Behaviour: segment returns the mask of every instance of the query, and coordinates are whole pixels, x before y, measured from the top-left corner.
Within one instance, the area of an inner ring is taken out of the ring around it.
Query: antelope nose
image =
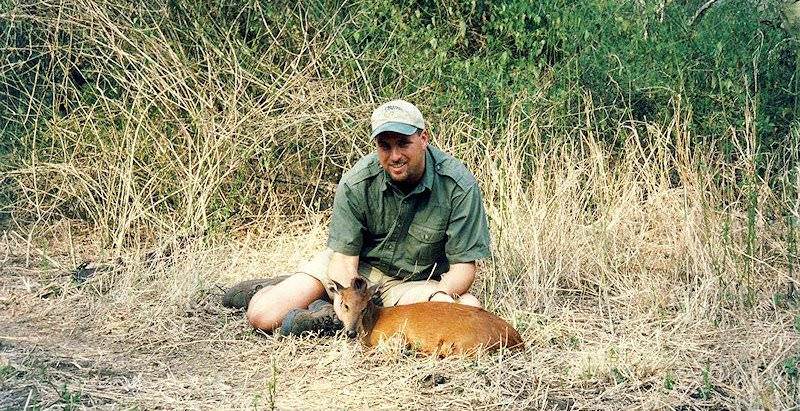
[[[350,338],[355,338],[357,336],[357,332],[354,330],[350,330],[346,332],[347,337]]]

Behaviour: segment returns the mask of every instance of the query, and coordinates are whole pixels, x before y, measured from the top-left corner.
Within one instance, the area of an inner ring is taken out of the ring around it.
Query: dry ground
[[[46,408],[235,409],[426,409],[430,408],[593,409],[735,409],[752,408],[787,409],[798,403],[799,310],[796,305],[765,300],[749,311],[733,310],[717,318],[697,318],[690,306],[659,312],[643,312],[628,299],[582,296],[563,291],[555,302],[536,312],[498,305],[496,311],[516,325],[528,343],[524,352],[491,354],[469,359],[440,359],[417,356],[392,345],[368,351],[345,339],[279,338],[252,331],[241,313],[224,309],[218,304],[219,284],[291,270],[297,260],[308,257],[323,244],[324,233],[320,228],[304,235],[269,235],[269,241],[244,238],[215,246],[184,242],[171,253],[165,248],[146,257],[143,251],[132,252],[107,271],[99,271],[82,285],[73,278],[72,270],[84,257],[102,258],[103,252],[90,232],[79,234],[65,223],[53,228],[51,239],[35,241],[16,231],[3,232],[0,293],[0,409]]]

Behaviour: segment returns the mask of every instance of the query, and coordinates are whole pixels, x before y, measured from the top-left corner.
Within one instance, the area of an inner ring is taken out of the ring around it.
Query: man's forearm
[[[349,256],[336,252],[334,252],[328,267],[328,277],[343,286],[349,287],[352,279],[358,275],[359,256]]]
[[[440,282],[439,283],[439,290],[443,291],[451,295],[461,295],[467,293],[469,289],[474,281],[476,272],[476,266],[474,262],[469,262],[467,263],[456,263],[451,265],[449,271],[443,274]]]

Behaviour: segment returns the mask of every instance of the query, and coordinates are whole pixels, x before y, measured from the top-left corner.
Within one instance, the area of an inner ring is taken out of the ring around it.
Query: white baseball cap
[[[371,118],[371,123],[372,131],[371,138],[375,138],[379,134],[386,131],[391,131],[406,135],[414,134],[419,129],[425,129],[425,122],[422,114],[418,108],[411,103],[402,99],[398,99],[383,104],[373,111]]]

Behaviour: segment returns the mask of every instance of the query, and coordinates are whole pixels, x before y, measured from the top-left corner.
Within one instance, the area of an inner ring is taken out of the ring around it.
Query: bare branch
[[[706,12],[707,10],[717,2],[717,0],[709,0],[701,6],[696,12],[694,16],[692,18],[689,23],[689,26],[693,26]]]

